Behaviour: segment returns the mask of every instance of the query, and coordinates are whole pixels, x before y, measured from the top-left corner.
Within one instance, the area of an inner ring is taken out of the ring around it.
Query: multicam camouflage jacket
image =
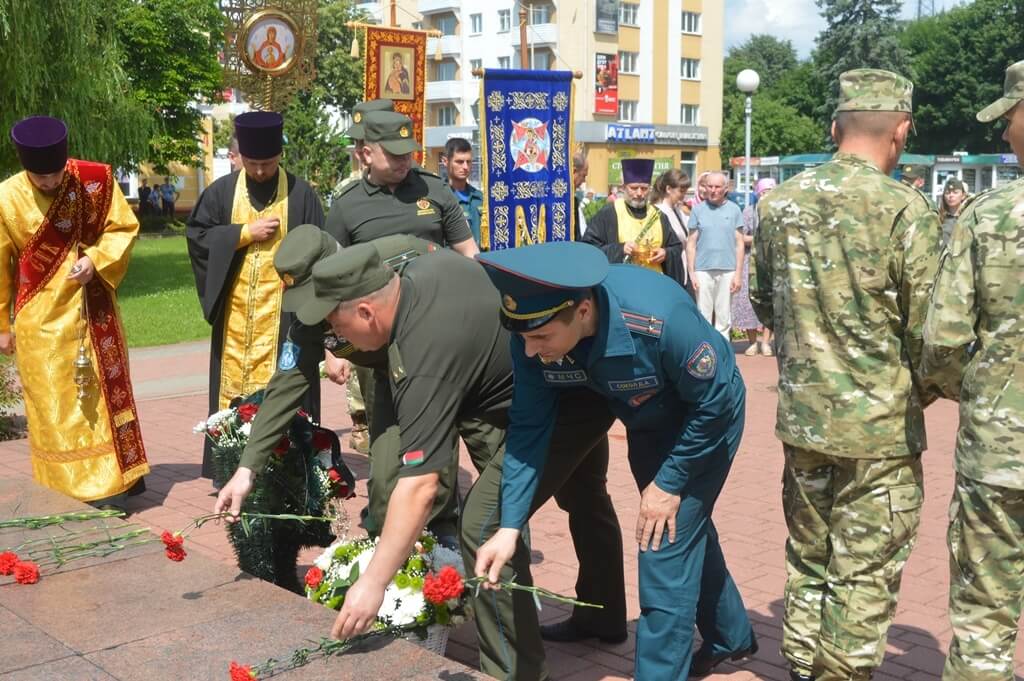
[[[896,181],[862,158],[849,154],[836,154],[830,162],[799,174],[765,196],[758,206],[760,221],[751,262],[750,298],[759,319],[776,332],[779,373],[776,435],[786,444],[850,458],[887,458],[919,452],[926,448],[923,407],[933,399],[920,382],[923,322],[940,254],[940,226],[920,193]]]
[[[1024,179],[980,195],[963,210],[942,260],[925,326],[925,373],[938,383],[948,385],[948,397],[960,400],[960,424],[957,439],[955,465],[961,475],[995,486],[1024,490]],[[967,362],[963,373],[956,370]]]

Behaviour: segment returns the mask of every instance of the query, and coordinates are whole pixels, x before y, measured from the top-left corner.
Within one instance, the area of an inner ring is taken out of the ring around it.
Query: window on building
[[[437,113],[437,126],[452,126],[456,125],[457,111],[456,106],[449,104],[438,106]]]
[[[544,24],[551,23],[551,5],[542,4],[530,8],[531,10],[529,14],[530,18],[530,24]]]
[[[454,15],[446,14],[437,18],[435,27],[444,35],[456,35],[457,21]]]
[[[436,64],[435,80],[440,81],[452,81],[457,79],[456,73],[457,71],[457,66],[455,62],[451,60],[444,60]]]
[[[681,58],[681,78],[688,80],[700,80],[700,59]]]
[[[701,33],[701,13],[683,11],[682,14],[682,33],[700,35]]]
[[[536,50],[530,55],[531,67],[532,70],[551,70],[553,63],[553,56],[548,50]]]
[[[972,194],[978,191],[977,182],[978,184],[978,173],[976,168],[964,168],[962,172],[962,179],[968,190],[968,192]]]
[[[623,51],[619,53],[619,72],[626,74],[634,74],[638,73],[638,60],[639,54],[636,52],[629,52]]]
[[[471,34],[478,34],[482,33],[483,29],[483,25],[482,14],[477,13],[470,15],[471,30]]]
[[[471,59],[470,62],[470,66],[471,72],[477,70],[482,69],[483,63],[481,59]]]
[[[511,10],[506,9],[498,11],[499,25],[499,32],[509,32],[511,28]]]
[[[632,26],[637,26],[638,24],[639,4],[627,2],[622,2],[620,5],[619,22],[620,24]]]
[[[507,56],[503,56],[498,58],[498,69],[511,69],[511,58]]]
[[[697,174],[697,152],[681,152],[680,165],[680,170],[688,175],[692,186],[695,186]]]
[[[637,114],[638,102],[634,100],[620,100],[619,103],[618,116],[620,121],[633,122],[637,120]]]
[[[699,106],[697,105],[683,104],[681,107],[680,120],[683,125],[699,125]]]

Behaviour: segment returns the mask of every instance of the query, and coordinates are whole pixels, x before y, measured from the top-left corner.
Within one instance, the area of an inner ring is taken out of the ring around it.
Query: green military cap
[[[967,186],[963,181],[955,177],[949,177],[945,182],[943,190],[944,193],[953,189],[959,190],[967,194]]]
[[[855,69],[841,73],[839,81],[839,102],[836,109],[836,113],[847,111],[863,111],[900,112],[913,113],[912,105],[913,83],[906,78],[890,71],[878,69]]]
[[[313,290],[306,293],[297,313],[298,318],[303,324],[312,325],[322,321],[339,303],[359,299],[383,288],[395,274],[384,254],[395,250],[385,241],[394,237],[386,237],[374,241],[350,246],[314,265],[312,271]],[[405,235],[398,238],[410,238]]]
[[[393,101],[389,99],[374,99],[361,102],[353,108],[352,117],[353,124],[346,130],[345,135],[351,139],[356,140],[363,140],[365,136],[365,131],[363,125],[364,116],[371,111],[388,111],[393,112]]]
[[[1004,87],[1004,92],[1003,96],[977,113],[976,117],[979,122],[990,122],[1003,116],[1017,104],[1024,99],[1024,61],[1019,61],[1007,68],[1005,72]]]
[[[331,235],[315,225],[305,224],[289,230],[274,256],[274,266],[282,280],[285,289],[282,300],[282,309],[289,311],[296,311],[304,297],[312,293],[312,270],[316,262],[338,252],[341,247]]]
[[[403,155],[418,151],[420,147],[413,134],[413,122],[409,117],[398,113],[382,111],[368,112],[363,119],[363,124],[365,133],[364,141],[368,143],[378,143],[388,152],[395,155]]]
[[[926,171],[925,171],[924,167],[917,165],[905,165],[902,169],[900,178],[913,181],[924,178]]]

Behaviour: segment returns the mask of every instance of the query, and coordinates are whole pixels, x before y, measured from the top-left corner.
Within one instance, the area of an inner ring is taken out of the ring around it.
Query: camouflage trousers
[[[882,661],[887,633],[895,610],[902,572],[915,540],[923,497],[923,477],[920,455],[885,459],[858,459],[839,457],[785,445],[785,468],[783,478],[783,506],[789,532],[786,548],[787,582],[785,591],[782,653],[796,672],[817,677],[818,681],[866,681]]]
[[[1014,677],[1014,657],[1019,620],[1024,599],[1024,490],[992,486],[958,474],[950,508],[948,539],[950,551],[950,619],[954,634],[942,678],[946,681],[1012,681]]]

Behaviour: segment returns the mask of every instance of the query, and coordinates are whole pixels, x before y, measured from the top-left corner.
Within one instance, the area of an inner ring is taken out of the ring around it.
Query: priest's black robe
[[[224,335],[225,305],[230,299],[230,287],[243,261],[245,250],[237,248],[243,224],[232,224],[232,209],[239,170],[220,178],[206,188],[200,196],[187,222],[187,244],[204,318],[212,327],[210,353],[209,382],[209,414],[219,411],[220,378]],[[289,231],[303,224],[313,224],[323,229],[325,217],[320,198],[307,182],[285,171],[288,191],[287,224]],[[261,210],[274,200],[279,178],[277,173],[267,181],[257,182],[246,175],[245,181],[253,208]],[[318,385],[311,385],[303,408],[319,423],[320,397]],[[213,478],[215,469],[211,454],[211,441],[205,438],[202,477]],[[292,313],[281,311],[278,352],[295,317]]]
[[[625,256],[623,245],[619,240],[618,220],[614,204],[608,204],[599,211],[588,221],[586,231],[582,238],[583,242],[597,246],[605,253],[610,263],[622,263]],[[686,281],[682,258],[684,247],[672,229],[667,216],[660,214],[661,246],[666,252],[666,258],[662,264],[664,272],[685,288]],[[642,219],[646,213],[646,207],[638,211],[627,205],[627,210],[635,217]]]

